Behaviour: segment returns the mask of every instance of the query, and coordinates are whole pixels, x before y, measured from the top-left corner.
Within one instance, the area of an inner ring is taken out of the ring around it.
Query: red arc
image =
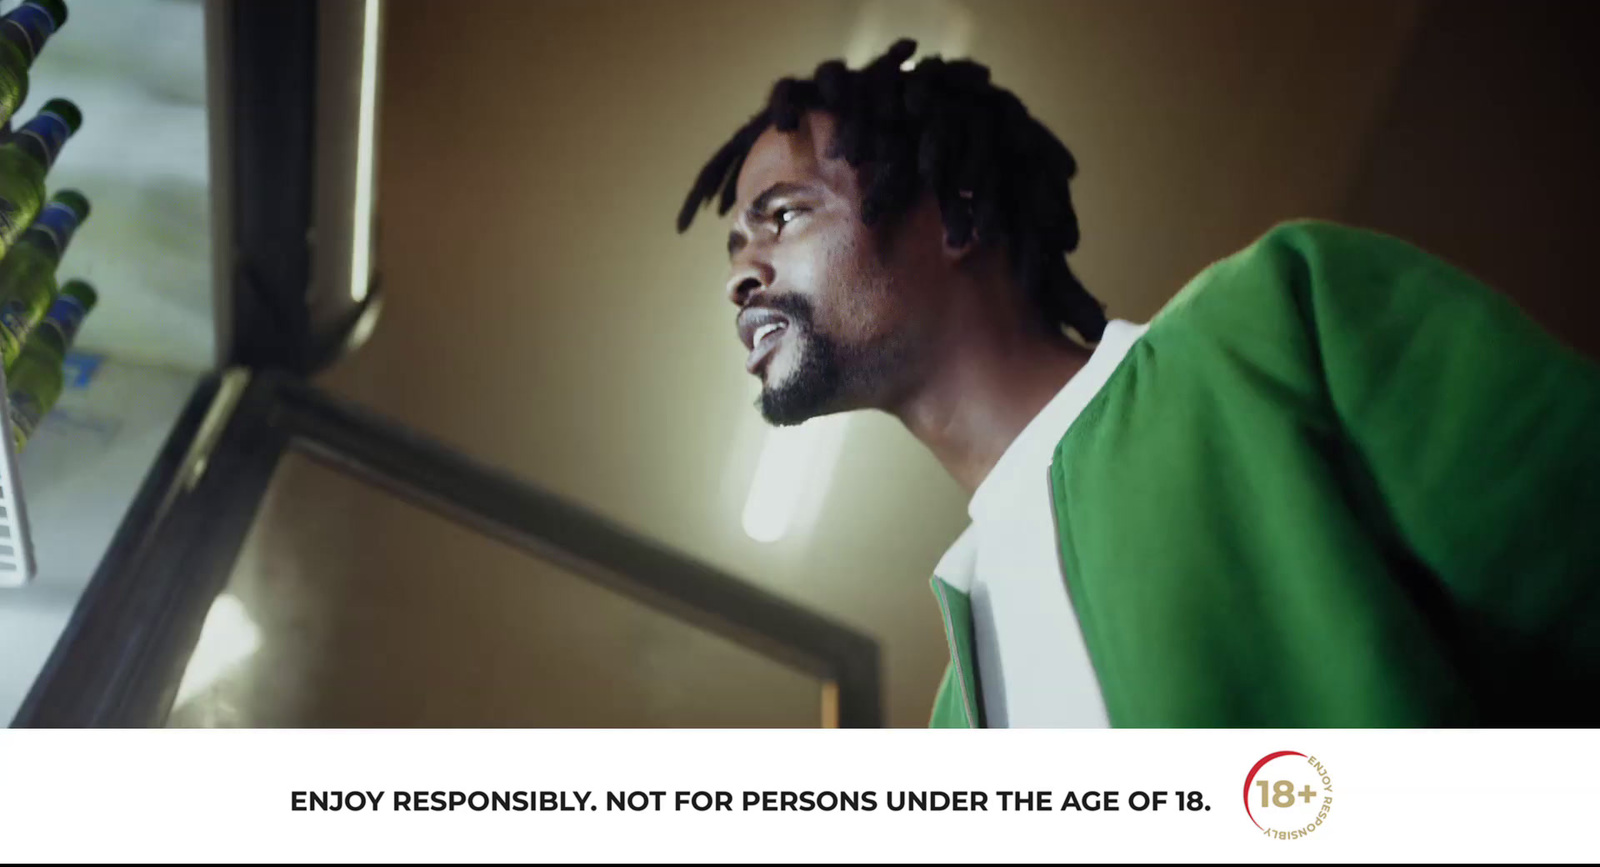
[[[1306,754],[1295,751],[1278,751],[1270,754],[1259,760],[1251,769],[1244,783],[1243,792],[1243,799],[1247,814],[1260,830],[1263,827],[1254,818],[1250,806],[1250,787],[1256,775],[1262,767],[1272,760],[1286,756],[1295,756],[1306,757]]]

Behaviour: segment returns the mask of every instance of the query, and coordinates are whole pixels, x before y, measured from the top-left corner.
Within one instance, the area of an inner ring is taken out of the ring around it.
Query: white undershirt
[[[1057,443],[1148,326],[1113,319],[1087,363],[1018,435],[971,498],[968,511],[972,522],[946,553],[935,574],[971,597],[977,665],[988,727],[1106,727],[1110,723],[1061,570],[1048,473]]]

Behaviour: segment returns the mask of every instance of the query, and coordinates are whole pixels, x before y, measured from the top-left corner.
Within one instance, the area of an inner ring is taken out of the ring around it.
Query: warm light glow
[[[355,181],[354,223],[352,241],[352,266],[350,284],[351,295],[358,303],[366,297],[370,278],[371,226],[373,218],[374,130],[375,124],[379,19],[381,0],[366,0],[364,9]]]
[[[974,28],[974,16],[966,0],[923,0],[914,4],[897,0],[866,0],[860,7],[851,29],[845,57],[851,67],[858,68],[870,62],[900,38],[910,38],[917,42],[917,52],[900,66],[907,72],[927,56],[936,55],[949,59],[965,56]]]
[[[177,694],[174,706],[180,706],[190,699],[203,693],[231,668],[251,656],[260,647],[260,631],[238,598],[230,594],[222,594],[216,599],[207,616]]]
[[[742,516],[743,528],[749,537],[759,542],[775,542],[790,531],[802,507],[817,502],[824,493],[840,451],[848,416],[834,415],[811,420],[799,426],[769,429],[752,481]]]

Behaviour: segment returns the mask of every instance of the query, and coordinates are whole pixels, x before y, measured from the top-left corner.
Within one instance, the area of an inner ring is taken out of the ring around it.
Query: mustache
[[[815,310],[814,305],[808,297],[795,293],[787,293],[764,299],[756,307],[769,309],[787,316],[792,322],[809,330],[813,322]]]

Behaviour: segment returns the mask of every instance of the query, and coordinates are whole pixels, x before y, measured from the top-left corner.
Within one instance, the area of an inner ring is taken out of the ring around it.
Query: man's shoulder
[[[1263,311],[1290,303],[1289,297],[1295,287],[1320,278],[1330,268],[1381,261],[1396,256],[1414,256],[1419,250],[1401,239],[1373,230],[1325,219],[1301,218],[1279,221],[1230,254],[1209,264],[1184,285],[1152,320],[1152,326],[1166,319],[1197,319],[1196,325],[1233,326],[1240,315],[1260,319]]]
[[[1146,342],[1173,350],[1180,344],[1213,346],[1270,337],[1302,326],[1295,297],[1295,285],[1314,277],[1313,271],[1327,250],[1369,244],[1380,235],[1325,220],[1298,219],[1280,222],[1229,255],[1215,261],[1198,272],[1151,318]]]
[[[1092,458],[1103,462],[1138,446],[1170,425],[1164,422],[1181,406],[1194,410],[1189,424],[1198,424],[1206,409],[1242,395],[1278,401],[1288,408],[1315,398],[1315,356],[1299,286],[1321,277],[1312,272],[1332,259],[1347,264],[1362,250],[1397,242],[1379,234],[1325,220],[1297,219],[1278,223],[1234,253],[1211,264],[1194,277],[1152,318],[1139,343],[1088,409],[1089,424],[1075,426],[1057,443],[1056,456],[1074,444],[1081,449],[1096,449]],[[1081,454],[1067,463],[1081,465],[1090,456]]]

